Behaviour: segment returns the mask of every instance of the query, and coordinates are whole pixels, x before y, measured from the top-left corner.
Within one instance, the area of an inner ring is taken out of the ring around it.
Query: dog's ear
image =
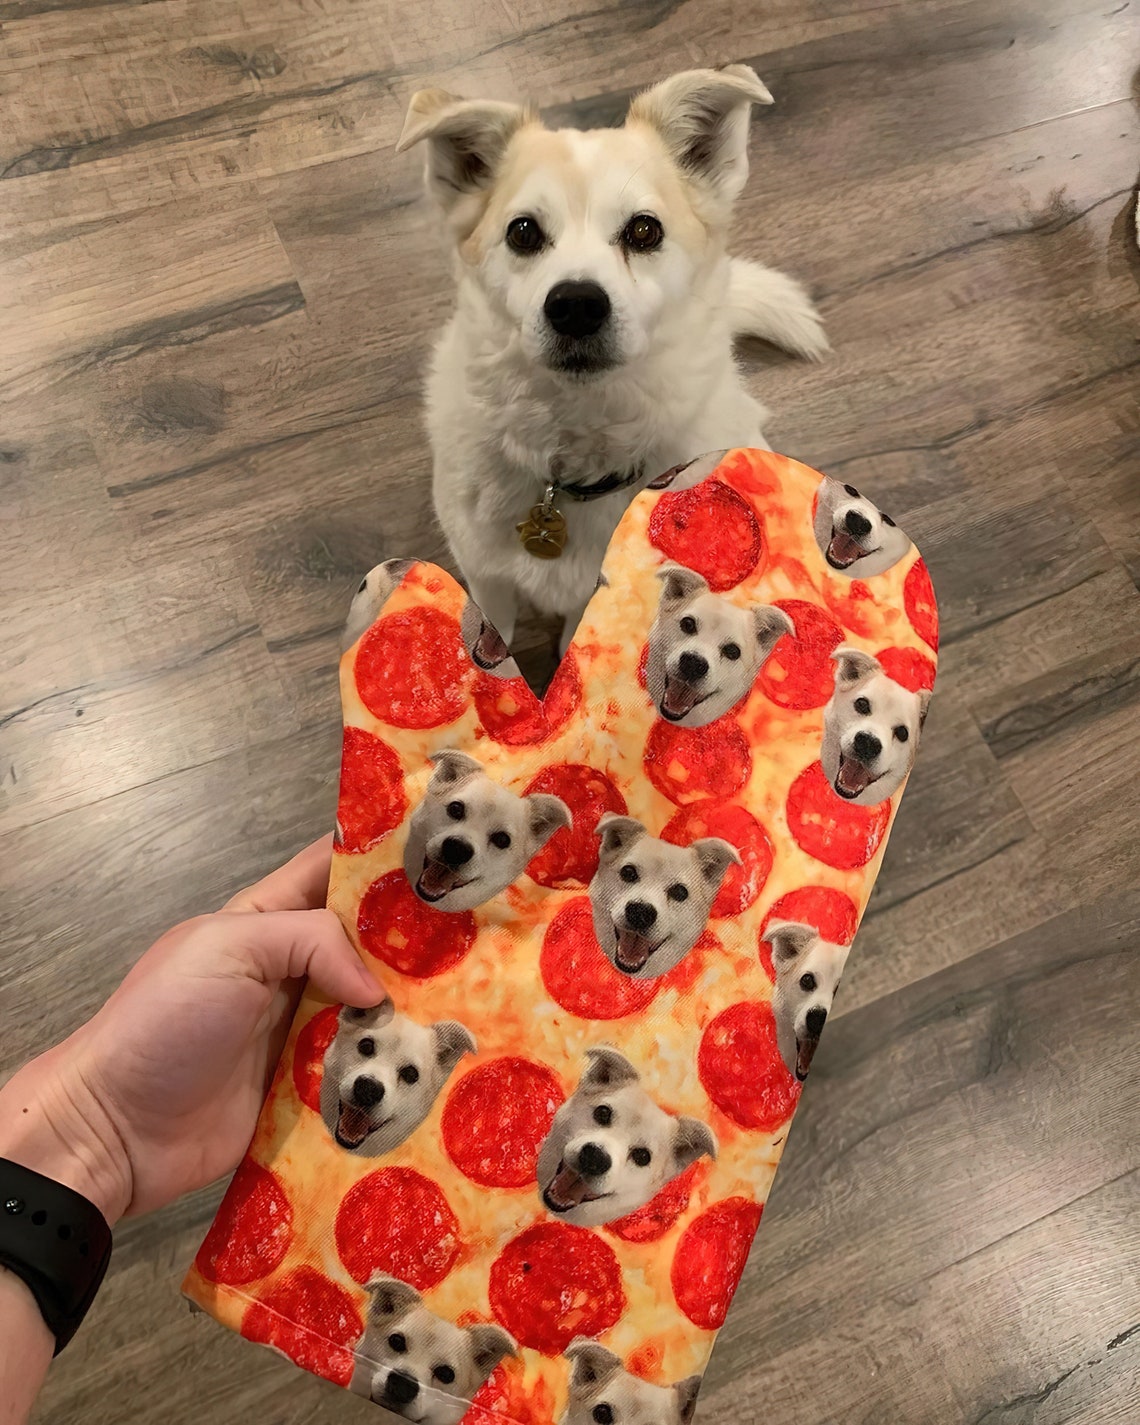
[[[689,1425],[693,1417],[702,1381],[701,1375],[694,1375],[674,1384],[673,1389],[677,1398],[678,1417],[682,1425]]]
[[[638,1071],[623,1054],[609,1046],[596,1046],[586,1050],[588,1062],[578,1087],[590,1090],[611,1089],[638,1082],[640,1078]]]
[[[501,1327],[491,1324],[477,1324],[467,1328],[472,1347],[474,1364],[484,1377],[488,1376],[505,1356],[518,1354],[518,1347],[512,1336]]]
[[[414,93],[395,150],[400,153],[420,142],[427,140],[426,183],[429,193],[448,211],[462,196],[487,187],[512,135],[533,116],[519,105],[485,100],[466,100],[437,88]]]
[[[681,565],[670,563],[659,569],[656,576],[662,583],[661,606],[667,610],[679,604],[687,602],[696,595],[709,592],[708,582],[696,572]]]
[[[458,1021],[444,1021],[433,1025],[432,1030],[436,1043],[437,1060],[444,1073],[449,1074],[464,1053],[477,1053],[477,1043],[470,1031]]]
[[[394,1018],[395,1008],[393,1001],[387,996],[377,1005],[370,1008],[360,1008],[347,1005],[342,1006],[339,1012],[338,1019],[341,1026],[351,1028],[379,1028],[388,1024]]]
[[[540,850],[556,831],[563,828],[569,828],[572,824],[572,817],[568,807],[559,797],[550,794],[534,793],[525,798],[532,841],[535,851]]]
[[[608,856],[627,849],[647,833],[645,826],[634,818],[614,813],[605,813],[598,822],[595,829],[596,834],[601,835],[601,855]]]
[[[785,635],[795,636],[795,626],[789,615],[784,611],[773,606],[761,605],[751,611],[758,643],[765,658],[770,654],[781,637]]]
[[[754,103],[772,104],[772,95],[749,66],[735,63],[719,70],[703,69],[678,73],[635,97],[630,107],[628,120],[645,123],[658,132],[676,163],[700,183],[731,203],[741,192],[748,174],[747,144],[751,108]]]
[[[851,646],[843,645],[833,651],[831,656],[837,665],[837,686],[853,686],[868,677],[882,672],[882,666],[875,657]]]
[[[690,1117],[677,1118],[674,1142],[674,1152],[679,1172],[705,1155],[716,1159],[718,1152],[717,1140],[709,1127],[703,1121]]]
[[[445,749],[431,755],[430,759],[435,769],[428,785],[428,791],[435,792],[451,788],[470,777],[485,772],[482,764],[467,754],[454,749]]]
[[[767,929],[762,938],[772,946],[774,966],[779,970],[792,963],[820,937],[815,927],[803,923],[793,922],[773,922]]]
[[[369,1295],[368,1313],[371,1321],[378,1322],[401,1316],[423,1302],[420,1293],[408,1284],[386,1274],[380,1273],[372,1275],[365,1288]]]
[[[690,848],[696,855],[702,875],[715,892],[719,887],[730,864],[742,865],[742,859],[736,848],[722,838],[701,838],[691,844]]]
[[[571,1391],[585,1392],[601,1386],[616,1373],[623,1370],[622,1359],[589,1337],[575,1337],[565,1349],[564,1355],[572,1364],[570,1387]]]
[[[918,691],[919,721],[919,731],[921,732],[924,726],[928,712],[932,696],[932,690],[928,688],[923,688]]]

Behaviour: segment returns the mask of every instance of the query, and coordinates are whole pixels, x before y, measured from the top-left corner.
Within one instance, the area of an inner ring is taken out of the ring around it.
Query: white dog
[[[832,652],[836,665],[834,694],[824,710],[824,733],[821,751],[822,766],[829,783],[840,797],[861,806],[879,804],[894,795],[913,766],[922,724],[930,701],[929,689],[913,692],[889,677],[876,657],[846,645]]]
[[[801,1081],[806,1078],[834,999],[849,953],[849,947],[826,942],[814,927],[799,922],[777,922],[770,925],[764,937],[772,947],[776,980],[773,1001],[779,1051],[788,1069]]]
[[[906,554],[910,547],[910,540],[889,515],[882,512],[855,487],[825,476],[817,489],[817,501],[813,527],[817,544],[830,567],[853,578],[863,579],[888,570]]]
[[[764,410],[743,387],[731,350],[734,334],[756,334],[813,359],[828,349],[819,318],[802,287],[783,274],[725,255],[733,204],[746,182],[750,106],[773,98],[746,65],[681,73],[635,97],[622,129],[547,131],[533,112],[513,104],[463,100],[436,89],[414,94],[397,149],[427,142],[427,187],[445,212],[456,254],[459,304],[437,347],[427,393],[437,515],[473,597],[509,645],[522,595],[544,612],[565,614],[564,647],[593,591],[607,543],[632,496],[662,471],[704,452],[728,446],[763,446]],[[515,531],[552,482],[569,537],[562,557],[541,560],[523,548]]]
[[[596,1425],[601,1420],[613,1425],[688,1425],[693,1417],[702,1377],[693,1375],[670,1386],[657,1386],[626,1371],[619,1357],[590,1338],[578,1337],[571,1341],[564,1354],[572,1364],[567,1407],[558,1425]]]

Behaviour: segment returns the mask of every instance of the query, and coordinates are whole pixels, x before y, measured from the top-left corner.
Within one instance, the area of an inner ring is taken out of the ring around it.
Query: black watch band
[[[57,1355],[74,1335],[93,1302],[108,1267],[112,1244],[112,1232],[100,1211],[80,1193],[19,1164],[0,1157],[0,1264],[24,1281],[32,1293],[50,1330],[56,1337]]]

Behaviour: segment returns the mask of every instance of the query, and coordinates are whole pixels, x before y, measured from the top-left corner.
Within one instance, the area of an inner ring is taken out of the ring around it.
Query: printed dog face
[[[715,268],[734,202],[746,181],[748,122],[752,103],[772,103],[770,93],[747,65],[680,73],[635,98],[622,129],[547,131],[532,112],[515,105],[461,99],[436,89],[414,94],[397,150],[427,142],[427,187],[447,214],[463,269],[476,283],[489,319],[512,329],[527,359],[565,377],[581,379],[643,358],[660,329]]]
[[[849,952],[849,947],[832,944],[822,939],[814,927],[800,923],[776,922],[769,926],[765,938],[771,944],[777,977],[773,1000],[779,1050],[787,1067],[801,1081],[805,1079],[834,999]]]
[[[521,797],[490,779],[477,759],[452,749],[432,756],[435,769],[424,796],[411,818],[404,857],[404,870],[417,896],[440,911],[455,912],[469,910],[497,895],[513,882],[558,828],[571,826],[571,812],[559,798],[544,793]]]
[[[349,1389],[418,1425],[457,1425],[468,1409],[470,1400],[504,1356],[517,1354],[516,1343],[499,1325],[455,1326],[432,1313],[423,1304],[420,1292],[392,1277],[378,1274],[368,1282],[369,1300],[365,1330],[356,1348],[357,1360]]]
[[[573,1096],[558,1111],[539,1155],[537,1176],[543,1204],[550,1212],[575,1225],[592,1227],[621,1218],[649,1202],[664,1185],[702,1156],[717,1157],[717,1142],[707,1125],[694,1118],[672,1116],[656,1105],[641,1086],[638,1071],[617,1049],[600,1047],[587,1050],[587,1066]]]
[[[362,580],[352,601],[341,639],[342,651],[347,650],[374,622],[386,600],[402,581],[414,562],[406,559],[392,559],[377,565]]]
[[[673,466],[650,481],[646,488],[656,490],[672,488],[680,489],[689,488],[700,483],[714,471],[728,452],[727,448],[710,452]]]
[[[521,673],[506,644],[496,629],[483,616],[477,605],[469,598],[464,606],[461,622],[461,637],[472,661],[479,669],[500,678],[520,678]]]
[[[813,527],[817,544],[830,567],[853,578],[865,578],[887,571],[910,549],[910,540],[888,515],[884,514],[852,485],[825,476],[817,490],[817,504]]]
[[[705,726],[724,715],[747,697],[763,664],[782,635],[794,632],[793,622],[784,611],[763,604],[747,610],[712,592],[703,576],[672,563],[657,572],[663,584],[658,610],[648,641],[647,688],[660,717],[684,727]]]
[[[875,657],[845,645],[832,653],[837,665],[835,691],[824,712],[824,733],[821,758],[826,777],[839,796],[860,806],[880,803],[896,793],[911,769],[930,698],[929,690],[913,693],[889,677]]]
[[[683,848],[651,836],[643,824],[633,818],[607,812],[596,825],[601,838],[599,867],[589,887],[595,933],[602,951],[618,971],[637,979],[655,979],[673,969],[693,947],[704,929],[727,868],[741,859],[736,849],[721,838],[702,838]]]
[[[567,1407],[558,1425],[596,1425],[599,1420],[609,1425],[691,1425],[702,1377],[694,1375],[668,1387],[657,1386],[626,1371],[619,1357],[589,1338],[580,1337],[572,1340],[564,1355],[572,1364]]]
[[[423,1026],[396,1012],[392,1001],[388,999],[370,1010],[345,1006],[339,1011],[337,1032],[324,1057],[320,1097],[321,1115],[331,1135],[342,1148],[365,1158],[389,1152],[405,1141],[426,1118],[440,1091],[463,1054],[476,1052],[476,1040],[459,1022],[445,1021]]]

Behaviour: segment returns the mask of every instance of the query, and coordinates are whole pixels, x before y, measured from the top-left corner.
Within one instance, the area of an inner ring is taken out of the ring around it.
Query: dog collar
[[[592,483],[553,481],[553,488],[556,494],[563,494],[575,501],[587,502],[630,487],[644,479],[645,470],[642,464],[625,471],[610,471],[599,481]]]
[[[532,506],[527,518],[515,525],[522,547],[534,557],[542,559],[560,558],[568,540],[568,529],[565,517],[555,502],[560,494],[579,502],[586,502],[630,487],[644,478],[644,466],[638,466],[624,472],[612,471],[595,483],[561,482],[555,477],[546,485],[542,502]]]

